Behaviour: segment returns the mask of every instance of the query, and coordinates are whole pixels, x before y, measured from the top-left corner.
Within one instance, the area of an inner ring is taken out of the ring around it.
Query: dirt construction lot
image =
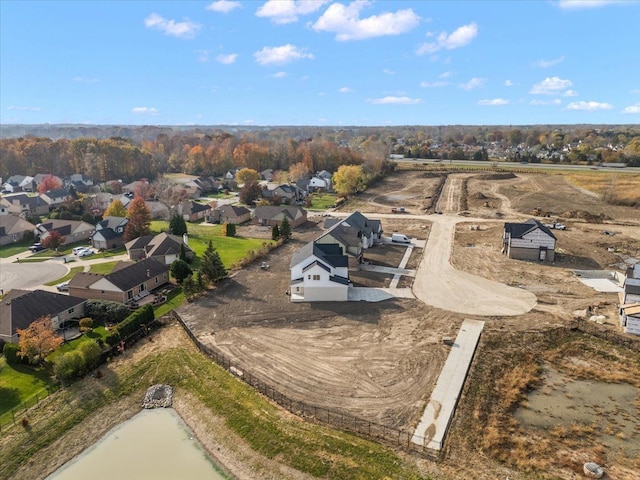
[[[570,269],[610,268],[640,254],[640,213],[637,209],[608,206],[593,196],[576,189],[559,175],[492,175],[469,173],[448,175],[418,171],[401,171],[360,195],[342,209],[346,212],[357,210],[381,220],[386,236],[395,231],[427,240],[435,215],[425,215],[425,210],[441,210],[448,219],[456,215],[451,261],[455,269],[519,289],[535,298],[535,306],[526,314],[505,316],[474,316],[429,306],[418,300],[396,299],[379,302],[292,304],[288,298],[290,254],[322,232],[322,217],[315,218],[294,233],[293,241],[269,254],[269,270],[260,270],[259,262],[236,273],[208,295],[179,309],[179,313],[201,341],[215,346],[247,370],[293,398],[406,430],[415,428],[450,349],[442,343],[442,337],[455,336],[464,317],[485,320],[485,330],[446,444],[446,457],[437,469],[447,478],[527,478],[530,471],[545,477],[547,469],[553,478],[578,478],[582,458],[614,463],[609,472],[613,478],[639,478],[640,465],[632,445],[640,445],[640,427],[616,435],[614,414],[611,425],[591,426],[590,435],[572,435],[581,417],[553,436],[546,428],[529,424],[512,414],[526,402],[526,392],[545,386],[545,379],[558,370],[567,382],[578,376],[543,338],[538,355],[521,357],[532,341],[524,337],[567,324],[591,304],[607,317],[602,328],[617,329],[616,294],[595,292],[578,281]],[[500,253],[503,222],[527,220],[536,206],[567,225],[567,231],[556,231],[558,259],[552,266],[509,259]],[[584,359],[587,350],[574,352],[575,362],[595,363],[582,377],[600,381],[613,367],[607,364],[606,355]],[[396,266],[403,252],[387,246],[366,252],[365,259],[373,264]],[[354,270],[352,280],[362,286],[387,286],[391,276]],[[525,447],[534,437],[549,447],[543,463],[532,458]],[[633,414],[640,415],[639,375],[616,379],[636,388]],[[640,354],[621,350],[615,354],[640,369]],[[407,268],[417,268],[421,260],[422,250],[417,248]],[[582,405],[578,399],[564,407],[579,412]],[[405,207],[406,214],[391,214],[391,207]],[[487,402],[481,413],[472,402]],[[599,352],[611,348],[600,344],[591,347]],[[622,447],[608,438],[624,438]],[[568,462],[566,452],[554,445],[573,451]],[[496,387],[477,390],[478,384]],[[589,207],[592,217],[580,212]],[[406,287],[413,279],[403,276]],[[613,231],[615,235],[604,235],[602,230]]]

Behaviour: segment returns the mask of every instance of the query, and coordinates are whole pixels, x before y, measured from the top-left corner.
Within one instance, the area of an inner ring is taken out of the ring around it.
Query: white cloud
[[[396,73],[397,72],[388,69],[384,69],[383,72],[388,75],[395,75]]]
[[[567,89],[574,84],[570,80],[566,79],[561,79],[558,77],[548,77],[544,79],[544,80],[537,84],[535,84],[529,92],[531,94],[546,94],[544,95],[559,94],[563,90]]]
[[[504,85],[507,87],[511,87],[515,85],[510,79],[506,79],[508,80],[505,80]]]
[[[286,24],[298,21],[298,17],[314,13],[330,0],[269,0],[256,10],[256,16],[269,18],[273,23],[280,24]]]
[[[197,55],[197,60],[202,63],[204,63],[208,62],[210,53],[207,49],[203,49],[201,50],[197,50],[198,56]]]
[[[345,86],[345,87],[340,88],[339,91],[341,93],[350,93],[354,91],[350,88]]]
[[[635,89],[631,90],[631,93],[634,94],[640,94],[640,89]]]
[[[508,100],[500,98],[497,98],[493,99],[483,99],[478,101],[478,105],[487,106],[499,106],[508,104],[509,102]]]
[[[401,97],[393,96],[386,96],[386,97],[374,99],[366,100],[370,103],[375,104],[393,104],[410,105],[417,104],[421,103],[421,100],[417,98],[410,98],[405,96]]]
[[[424,88],[434,88],[443,87],[449,85],[449,82],[445,81],[440,81],[428,82],[424,81],[420,83],[420,86]]]
[[[560,99],[546,100],[533,99],[532,101],[531,99],[530,105],[559,105],[562,103]]]
[[[564,98],[565,97],[573,97],[578,96],[578,93],[576,91],[572,90],[568,90],[563,93]]]
[[[313,54],[308,53],[294,45],[288,44],[278,47],[265,47],[261,50],[254,53],[254,57],[257,63],[264,65],[269,65],[273,64],[280,65],[289,63],[295,60],[306,59],[312,59],[314,58]]]
[[[446,71],[439,75],[439,78],[449,78],[453,76],[454,74],[454,73],[450,71]]]
[[[133,108],[132,108],[131,112],[135,114],[147,114],[154,115],[158,113],[157,109],[153,107],[135,107]]]
[[[637,104],[625,107],[622,113],[627,114],[640,114],[640,103],[637,103]]]
[[[216,0],[206,7],[206,10],[212,11],[220,13],[228,13],[233,10],[237,8],[241,8],[241,4],[237,1],[225,0]]]
[[[216,61],[222,64],[231,64],[235,62],[237,60],[238,54],[234,53],[230,54],[220,54],[216,56]]]
[[[419,46],[416,51],[416,55],[432,54],[442,49],[450,50],[462,47],[467,45],[478,35],[478,27],[476,23],[472,23],[460,27],[450,34],[443,32],[439,34],[435,42],[424,43]],[[431,36],[432,34],[427,35]]]
[[[79,76],[77,76],[73,78],[74,83],[75,82],[82,83],[97,83],[99,79],[95,78],[90,78]]]
[[[560,57],[553,59],[541,59],[535,62],[535,65],[542,68],[548,68],[548,67],[556,65],[564,61],[565,57],[564,56],[560,56]]]
[[[166,19],[155,13],[151,13],[144,21],[146,28],[153,28],[161,31],[166,35],[176,36],[177,38],[190,39],[194,38],[196,33],[200,30],[201,26],[199,24],[192,22],[188,19],[181,22]]]
[[[243,124],[254,124],[255,122],[256,121],[252,119],[251,119],[244,120]]]
[[[585,101],[581,101],[579,102],[575,102],[568,104],[567,109],[570,110],[584,110],[588,111],[603,110],[612,109],[613,107],[611,104],[592,101],[587,102]]]
[[[287,72],[283,71],[280,71],[270,76],[273,78],[283,78],[287,76],[288,75]]]
[[[614,4],[624,3],[628,3],[628,0],[560,0],[556,3],[561,9],[570,10],[586,9],[591,8],[596,8]]]
[[[409,31],[419,24],[420,18],[412,9],[406,9],[395,12],[385,12],[365,18],[360,18],[360,10],[370,2],[358,0],[346,6],[339,3],[333,3],[311,27],[317,31],[332,32],[336,34],[335,39],[339,41],[360,40],[384,36],[399,35]]]
[[[480,88],[484,85],[485,81],[486,80],[481,78],[475,77],[474,77],[466,83],[460,84],[460,88],[467,90],[471,90],[473,89]]]
[[[34,111],[32,112],[40,111],[40,107],[22,106],[15,106],[11,105],[13,106],[7,106],[6,108],[7,110],[24,111]]]

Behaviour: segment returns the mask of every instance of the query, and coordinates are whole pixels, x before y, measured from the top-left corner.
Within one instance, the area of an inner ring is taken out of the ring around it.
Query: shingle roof
[[[243,216],[250,212],[250,210],[242,206],[224,205],[217,208],[224,216],[229,217],[233,217],[238,218]]]
[[[549,229],[537,220],[532,218],[522,223],[505,223],[504,228],[505,232],[509,233],[511,238],[521,238],[525,235],[537,229],[539,229],[554,239],[557,239]]]
[[[148,279],[169,271],[169,267],[152,258],[148,258],[134,263],[124,262],[117,264],[113,272],[104,277],[108,280],[122,291],[126,291],[143,282]]]
[[[0,306],[0,334],[10,336],[14,335],[17,329],[26,329],[34,320],[47,315],[55,316],[64,311],[66,311],[79,305],[86,301],[86,299],[72,296],[59,294],[42,290],[27,291],[21,290],[11,290],[2,300]]]
[[[293,206],[260,206],[255,209],[253,217],[268,220],[282,220],[286,215],[289,220],[294,220],[307,213],[301,207]]]
[[[309,258],[314,256],[323,262],[335,268],[338,267],[348,267],[348,257],[343,254],[342,247],[337,244],[319,244],[314,241],[308,243],[299,249],[292,255],[291,266],[292,267]]]

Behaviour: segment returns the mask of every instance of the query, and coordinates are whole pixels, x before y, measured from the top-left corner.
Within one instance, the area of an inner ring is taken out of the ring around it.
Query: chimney
[[[151,274],[150,269],[147,269],[147,278],[150,278],[151,276]]]
[[[188,241],[188,237],[187,233],[184,233],[183,236],[183,243],[188,247],[189,245]]]

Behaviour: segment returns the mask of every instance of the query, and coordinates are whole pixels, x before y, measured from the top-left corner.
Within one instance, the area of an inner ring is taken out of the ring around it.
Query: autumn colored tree
[[[56,250],[66,241],[66,237],[61,235],[57,230],[51,230],[48,234],[42,241],[42,246],[45,248]]]
[[[123,217],[123,218],[127,216],[127,211],[121,201],[117,199],[114,199],[107,208],[104,213],[102,217]]]
[[[289,180],[293,182],[305,178],[311,173],[308,166],[306,162],[299,162],[290,166],[289,171]]]
[[[341,165],[334,174],[332,179],[333,187],[338,194],[347,195],[355,193],[362,185],[364,181],[364,176],[362,166],[358,165]]]
[[[260,174],[256,170],[249,168],[243,168],[237,172],[236,177],[237,182],[241,184],[256,183],[260,180]]]
[[[151,233],[150,227],[151,219],[151,213],[143,198],[138,196],[134,198],[129,207],[126,217],[128,220],[124,236],[125,242],[129,241],[144,235],[150,235]]]
[[[253,204],[261,195],[262,189],[258,183],[254,182],[243,185],[239,193],[239,197],[241,202],[247,204]]]
[[[25,329],[17,329],[19,340],[18,344],[20,348],[18,355],[23,358],[27,359],[29,363],[34,364],[41,362],[45,359],[46,355],[58,348],[63,342],[62,338],[56,337],[51,321],[51,317],[47,315],[39,318],[33,322]]]
[[[49,174],[43,178],[41,182],[37,188],[39,193],[44,193],[48,191],[62,188],[62,184],[60,180],[55,175]]]

